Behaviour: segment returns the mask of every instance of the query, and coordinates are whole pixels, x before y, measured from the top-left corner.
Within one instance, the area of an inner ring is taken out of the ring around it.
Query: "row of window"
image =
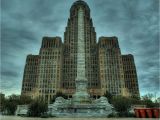
[[[136,74],[136,72],[133,68],[133,70],[129,70],[125,71],[124,70],[125,74]]]
[[[37,79],[38,76],[37,75],[33,75],[29,74],[24,76],[24,80],[32,80],[32,81]]]
[[[51,60],[56,59],[60,59],[61,56],[59,55],[51,55],[49,56],[43,56],[42,55],[41,60],[44,60],[53,59]]]
[[[43,90],[39,90],[39,93],[55,93],[55,90],[51,90],[41,89]]]
[[[66,82],[65,82],[61,85],[64,87],[74,87],[75,85],[75,81],[74,83]],[[97,86],[98,85],[97,81],[96,83],[88,83],[88,86]]]
[[[44,41],[42,45],[42,48],[51,48],[49,47],[53,48],[57,48],[60,47],[61,43],[57,41]]]
[[[138,77],[134,74],[129,75],[127,74],[128,75],[124,74],[124,78],[127,79],[132,78],[130,79],[135,78],[136,78]]]
[[[31,62],[28,61],[27,60],[26,65],[28,65],[36,67],[39,63],[39,61],[37,62],[29,61]]]
[[[25,67],[25,71],[36,71],[38,68],[38,66],[29,65]]]
[[[32,88],[30,87],[24,87],[23,86],[22,91],[32,91]]]
[[[126,65],[128,66],[124,65],[123,68],[125,71],[126,69],[129,70],[130,69],[131,70],[135,70],[135,67],[132,65]]]
[[[53,50],[49,51],[42,51],[41,54],[46,56],[47,55],[58,55],[62,52],[60,51]]]
[[[133,63],[133,59],[131,58],[127,59],[129,58],[126,58],[122,57],[122,60],[128,63]]]
[[[28,58],[27,61],[29,63],[38,63],[39,62],[39,58]]]
[[[22,87],[35,87],[35,85],[32,81],[31,83],[23,83]]]

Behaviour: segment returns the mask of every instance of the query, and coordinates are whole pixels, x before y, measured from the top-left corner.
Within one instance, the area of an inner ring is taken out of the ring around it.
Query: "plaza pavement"
[[[10,116],[0,116],[0,120],[160,120],[160,119],[156,118],[151,118],[153,119],[147,118],[36,118],[24,117]]]

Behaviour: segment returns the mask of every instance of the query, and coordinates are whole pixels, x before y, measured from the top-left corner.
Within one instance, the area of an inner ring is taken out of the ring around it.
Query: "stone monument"
[[[85,75],[85,50],[84,33],[84,15],[83,11],[84,12],[82,8],[80,7],[78,11],[78,45],[77,62],[77,70],[76,87],[76,92],[73,96],[73,103],[75,104],[90,103],[91,101],[90,102],[90,97],[88,93],[87,92],[87,87],[88,83],[86,78]]]
[[[77,64],[77,70],[76,87],[76,91],[72,98],[67,100],[62,97],[58,97],[53,104],[51,104],[47,107],[49,108],[48,113],[49,114],[52,116],[61,117],[106,117],[111,113],[112,113],[113,106],[109,104],[107,98],[105,97],[100,97],[100,98],[95,100],[91,100],[90,96],[87,91],[87,87],[88,83],[87,79],[85,76],[85,55],[84,28],[84,11],[81,6],[78,9],[78,45]]]

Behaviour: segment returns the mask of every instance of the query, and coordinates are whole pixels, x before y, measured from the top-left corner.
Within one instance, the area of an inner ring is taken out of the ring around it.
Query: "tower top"
[[[74,4],[88,4],[84,1],[82,0],[78,0],[73,3]]]
[[[88,5],[85,1],[81,0],[79,0],[75,1],[72,5],[71,10],[72,11],[75,7],[82,6],[86,8],[90,11],[90,9]]]

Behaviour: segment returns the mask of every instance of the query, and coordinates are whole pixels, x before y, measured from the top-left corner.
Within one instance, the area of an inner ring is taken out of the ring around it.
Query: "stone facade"
[[[101,83],[102,94],[105,94],[106,92],[107,91],[114,95],[123,95],[123,89],[125,88],[124,81],[123,65],[121,57],[121,53],[118,42],[118,38],[116,37],[100,37],[99,40],[98,44],[99,60],[100,78]]]
[[[24,95],[32,97],[33,99],[37,97],[44,99],[46,101],[50,102],[55,94],[60,90],[60,86],[62,70],[62,60],[63,54],[62,56],[63,45],[60,37],[43,37],[41,49],[40,50],[39,55],[28,55],[27,58],[24,73],[22,88],[22,90],[21,94]]]
[[[40,57],[39,55],[28,55],[26,59],[26,62],[24,72],[23,78],[22,87],[21,95],[29,96],[34,99],[36,97],[35,92],[36,94],[36,86],[37,88],[36,84],[38,81],[38,73]]]
[[[62,51],[63,47],[62,46],[62,42],[60,37],[44,37],[42,41],[42,44],[39,55],[40,55],[39,73],[38,78],[38,83],[39,81],[37,88],[38,86],[38,90],[37,92],[39,97],[43,98],[44,99],[49,102],[50,102],[53,97],[57,92],[60,88],[60,84],[62,73],[61,74],[62,62]]]
[[[128,83],[126,77],[125,71],[128,71],[127,63],[123,60],[124,56],[121,55],[121,51],[119,46],[117,37],[100,37],[98,43],[96,41],[96,33],[92,21],[90,14],[90,9],[86,2],[79,0],[74,2],[70,10],[70,14],[64,34],[64,44],[60,37],[44,37],[42,41],[42,45],[40,50],[39,55],[31,55],[27,56],[27,58],[24,73],[22,88],[22,95],[27,95],[33,98],[38,97],[42,98],[49,103],[55,94],[60,91],[64,93],[70,97],[75,93],[75,84],[77,76],[77,63],[78,63],[77,59],[79,55],[78,52],[78,44],[80,37],[77,36],[83,37],[83,45],[84,49],[83,53],[83,57],[85,57],[84,65],[85,69],[82,73],[84,73],[86,78],[88,81],[88,93],[94,98],[98,98],[106,93],[107,91],[114,95],[118,95],[129,96],[129,94],[133,94],[139,96],[138,82],[136,82],[134,89],[130,86],[128,88]],[[83,8],[83,12],[78,12],[79,7]],[[132,61],[132,68],[135,69],[134,61]],[[78,16],[79,16],[84,17],[80,21]],[[137,81],[137,76],[133,80]],[[136,93],[132,92],[136,89]],[[133,72],[136,74],[136,71]]]
[[[122,55],[122,59],[123,65],[124,74],[125,88],[128,89],[129,93],[131,97],[138,97],[140,96],[139,92],[138,81],[137,75],[136,68],[133,55],[129,54],[130,55]]]

